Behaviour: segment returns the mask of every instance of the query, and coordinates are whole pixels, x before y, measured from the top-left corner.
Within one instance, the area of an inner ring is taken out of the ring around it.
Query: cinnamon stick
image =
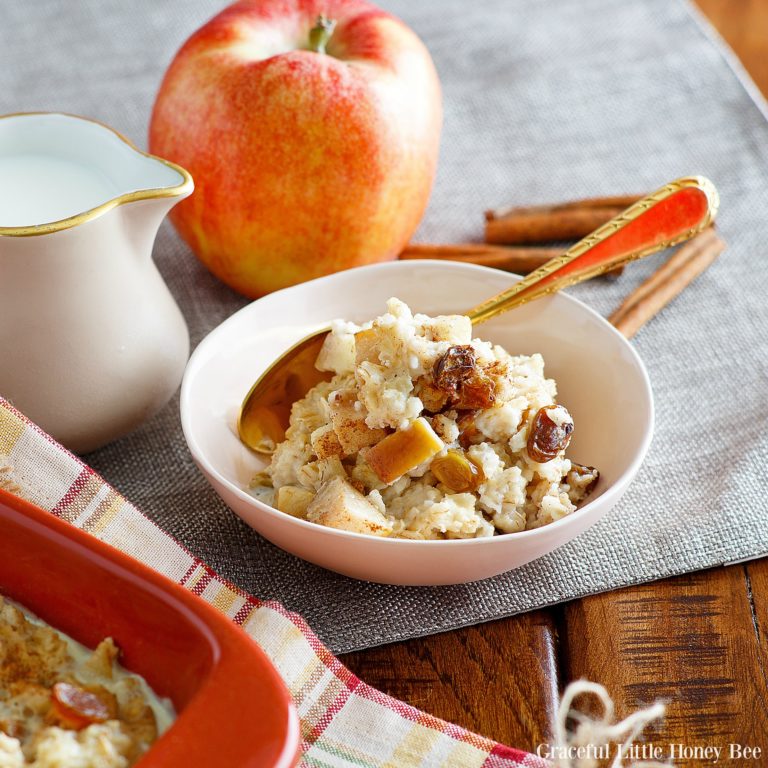
[[[588,208],[618,208],[625,209],[641,199],[642,195],[616,195],[581,199],[567,202],[529,206],[513,206],[502,209],[492,209],[484,211],[486,221],[502,218],[519,213],[525,213],[554,212]]]
[[[571,240],[583,237],[622,212],[641,197],[633,195],[624,195],[586,199],[556,204],[516,207],[501,211],[486,211],[485,239],[487,243],[525,244],[561,240]]]
[[[616,328],[628,338],[634,336],[640,328],[659,312],[712,264],[725,248],[725,244],[712,227],[708,228],[687,242],[661,267],[625,299],[617,309],[608,319]]]
[[[593,208],[587,207],[553,211],[515,212],[504,217],[487,221],[485,227],[485,241],[489,243],[502,244],[527,244],[563,240],[577,240],[589,234],[622,212],[625,208],[617,207],[603,207]]]
[[[525,275],[564,251],[560,248],[527,247],[506,247],[471,244],[448,245],[424,244],[409,244],[400,255],[399,259],[437,259],[455,261],[492,267]]]
[[[490,267],[519,274],[527,274],[541,266],[551,259],[562,254],[563,248],[498,246],[470,244],[447,245],[439,244],[409,244],[399,256],[400,260],[419,259],[431,259],[455,261]],[[606,273],[605,277],[616,278],[622,274],[624,265]]]

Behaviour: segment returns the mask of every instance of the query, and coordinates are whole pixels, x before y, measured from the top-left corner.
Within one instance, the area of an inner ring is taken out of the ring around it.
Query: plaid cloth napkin
[[[292,694],[301,720],[302,750],[300,765],[315,768],[407,768],[411,766],[450,766],[454,768],[542,768],[549,763],[529,753],[506,747],[420,711],[365,684],[342,665],[301,618],[274,601],[262,601],[228,583],[147,518],[97,474],[0,397],[0,485],[148,565],[210,602],[246,631],[270,657]]]

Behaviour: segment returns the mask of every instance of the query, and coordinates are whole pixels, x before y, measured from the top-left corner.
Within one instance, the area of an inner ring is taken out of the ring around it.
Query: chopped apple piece
[[[354,334],[355,346],[355,359],[358,366],[365,361],[379,363],[378,352],[379,340],[377,330],[370,328],[358,332]]]
[[[276,503],[277,509],[294,517],[304,518],[308,507],[315,496],[313,492],[301,487],[288,485],[280,487],[276,494]]]
[[[359,533],[381,536],[388,536],[392,530],[391,522],[359,492],[345,480],[337,477],[323,484],[307,509],[306,517],[309,521],[327,526]]]
[[[443,315],[432,318],[429,324],[429,328],[432,338],[436,341],[448,341],[454,344],[470,344],[472,337],[472,324],[469,318],[463,315]]]
[[[324,459],[333,456],[344,456],[344,450],[334,430],[332,425],[323,425],[311,433],[310,437],[310,441],[312,448],[318,459]]]
[[[326,337],[317,358],[315,366],[318,370],[339,373],[349,373],[353,371],[355,366],[355,337],[350,333],[344,333],[340,334],[330,333]]]
[[[365,460],[381,481],[389,484],[434,456],[444,448],[444,444],[424,417],[419,417],[409,427],[400,430],[386,437],[365,453]]]
[[[348,456],[356,453],[362,448],[374,445],[386,437],[386,431],[381,428],[372,429],[364,422],[367,414],[364,408],[356,409],[355,404],[357,399],[355,390],[350,389],[342,389],[332,394],[329,400],[331,421],[334,431],[343,450],[343,455]]]

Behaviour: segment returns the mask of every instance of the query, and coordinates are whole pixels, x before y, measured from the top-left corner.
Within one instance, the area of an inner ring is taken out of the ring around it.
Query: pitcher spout
[[[0,237],[23,237],[48,234],[78,226],[101,216],[118,206],[141,201],[157,201],[158,223],[175,203],[191,194],[194,185],[190,174],[178,165],[139,150],[126,138],[106,125],[90,119],[59,113],[23,113],[0,117]]]

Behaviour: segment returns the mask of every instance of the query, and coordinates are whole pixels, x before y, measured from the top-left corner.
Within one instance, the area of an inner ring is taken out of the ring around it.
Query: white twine
[[[614,703],[603,685],[584,680],[570,683],[563,694],[558,711],[555,734],[555,764],[560,768],[596,768],[601,761],[596,757],[596,750],[601,746],[616,744],[616,754],[609,768],[670,768],[671,763],[654,761],[635,761],[629,764],[625,763],[626,755],[638,737],[648,725],[662,718],[666,708],[663,703],[658,702],[647,708],[638,711],[618,722],[613,722],[615,710]],[[591,694],[601,702],[602,714],[593,718],[573,708],[573,699],[585,694]],[[569,731],[566,725],[569,718],[577,723],[576,729]]]

